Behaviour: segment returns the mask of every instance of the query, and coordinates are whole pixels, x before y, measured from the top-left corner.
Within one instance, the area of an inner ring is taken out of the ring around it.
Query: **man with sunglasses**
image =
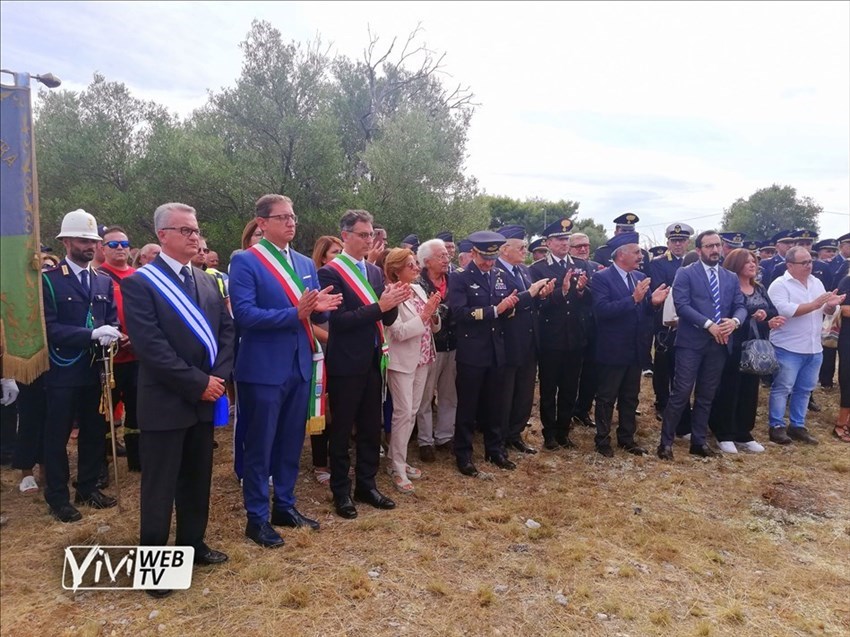
[[[122,336],[118,342],[119,349],[114,358],[115,388],[112,393],[113,405],[123,402],[124,408],[124,440],[126,447],[127,464],[130,471],[141,471],[138,447],[138,430],[136,409],[138,362],[126,333],[123,298],[121,290],[121,281],[136,271],[129,263],[130,243],[127,234],[121,226],[111,226],[104,233],[102,245],[105,261],[97,271],[109,276],[112,280],[114,297]],[[108,441],[106,452],[111,454],[111,445]],[[122,455],[122,450],[119,446],[118,455]]]
[[[811,444],[818,444],[805,427],[805,418],[811,392],[815,389],[822,360],[821,328],[824,315],[832,316],[845,297],[833,291],[826,291],[822,282],[812,274],[813,260],[808,246],[798,245],[788,250],[785,261],[786,272],[774,280],[767,293],[781,315],[787,319],[781,329],[771,330],[769,338],[775,349],[780,368],[774,376],[769,397],[769,438],[773,442],[784,446],[795,441]],[[789,406],[790,428],[785,428],[785,406]]]

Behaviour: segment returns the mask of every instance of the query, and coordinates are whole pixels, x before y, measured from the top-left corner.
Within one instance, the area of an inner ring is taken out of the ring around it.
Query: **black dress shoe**
[[[380,493],[376,488],[365,490],[354,489],[354,500],[368,504],[376,508],[388,510],[390,509],[394,509],[396,505],[394,501]]]
[[[708,444],[702,444],[704,445],[696,446],[692,445],[689,450],[689,454],[701,457],[714,457],[720,455],[712,449]]]
[[[320,526],[319,522],[302,515],[295,507],[290,507],[285,509],[273,509],[271,516],[271,524],[275,526],[282,526],[295,528],[304,527],[310,528],[314,530],[319,530]]]
[[[557,450],[561,447],[557,441],[553,439],[544,439],[544,449],[551,451]]]
[[[284,545],[284,540],[270,524],[265,521],[261,523],[248,522],[246,526],[245,535],[250,539],[259,545],[268,548],[276,548]]]
[[[50,512],[52,516],[61,522],[66,523],[76,522],[82,519],[81,513],[74,506],[69,503],[66,503],[58,507],[50,507]]]
[[[560,437],[556,437],[556,440],[560,447],[568,449],[575,448],[576,446],[571,440],[568,436],[562,436]]]
[[[657,449],[657,455],[659,459],[671,461],[673,460],[673,451],[671,446],[665,446],[659,445]]]
[[[94,489],[88,496],[82,496],[79,492],[75,496],[75,504],[81,504],[89,506],[96,509],[103,509],[117,506],[117,499],[107,495],[98,489]]]
[[[596,450],[599,454],[607,458],[613,458],[614,454],[613,450],[610,446],[606,445],[606,446],[597,447]]]
[[[146,589],[146,594],[156,599],[161,599],[170,596],[174,591],[170,589]]]
[[[507,443],[507,446],[520,452],[526,454],[532,455],[537,453],[537,450],[527,445],[521,440],[517,440],[515,441],[511,441]]]
[[[625,450],[629,453],[633,455],[640,456],[646,455],[647,451],[643,448],[636,444],[632,442],[633,443],[621,444],[617,446]]]
[[[195,551],[194,560],[194,564],[199,565],[213,565],[222,563],[228,561],[228,556],[222,552],[214,550],[205,545]]]
[[[472,462],[468,462],[464,464],[458,464],[458,470],[464,475],[470,477],[476,477],[480,474],[477,469]]]
[[[573,420],[583,426],[591,428],[595,428],[596,424],[592,417],[591,417],[589,413],[578,413],[573,415]]]
[[[348,519],[352,519],[356,518],[358,514],[355,506],[350,496],[345,496],[343,497],[334,497],[334,505],[336,513],[341,517]]]
[[[509,460],[506,456],[502,455],[497,455],[484,459],[487,461],[495,465],[500,468],[507,470],[513,470],[516,468],[516,464]]]

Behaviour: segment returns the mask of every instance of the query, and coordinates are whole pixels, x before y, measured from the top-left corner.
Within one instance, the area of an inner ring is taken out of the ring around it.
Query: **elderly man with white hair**
[[[436,292],[440,294],[442,299],[438,309],[442,329],[434,334],[437,361],[430,367],[421,403],[416,416],[420,459],[424,462],[434,462],[436,450],[447,451],[452,450],[457,402],[456,379],[456,339],[450,311],[446,301],[450,258],[444,241],[438,238],[426,241],[418,247],[417,259],[422,269],[420,276],[421,285],[429,297]],[[437,418],[434,424],[432,401],[436,391],[437,398]]]

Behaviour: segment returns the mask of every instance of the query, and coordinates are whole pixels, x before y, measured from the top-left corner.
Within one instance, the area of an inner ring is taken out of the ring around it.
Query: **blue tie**
[[[718,324],[721,320],[719,285],[718,279],[714,268],[712,266],[709,270],[709,284],[714,304],[714,322]]]
[[[630,292],[633,293],[635,289],[634,281],[631,275],[631,273],[627,273],[627,285]]]
[[[365,263],[362,261],[358,261],[356,265],[362,274],[364,278],[368,280],[366,270]]]
[[[91,297],[91,291],[89,281],[89,274],[87,269],[85,269],[80,272],[80,278],[81,284],[85,293],[86,297]]]
[[[520,291],[525,291],[525,286],[520,269],[516,264],[513,268],[513,273],[517,281],[518,287]]]
[[[184,288],[187,292],[191,298],[196,299],[196,287],[188,266],[183,266],[181,269],[181,275],[183,276],[183,280]]]

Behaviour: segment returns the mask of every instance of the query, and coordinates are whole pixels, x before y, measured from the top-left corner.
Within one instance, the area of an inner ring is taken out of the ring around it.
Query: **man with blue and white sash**
[[[261,546],[272,548],[282,546],[284,541],[272,526],[319,528],[319,523],[301,514],[295,507],[294,491],[308,417],[312,426],[324,427],[324,363],[321,348],[313,335],[311,318],[317,322],[327,322],[326,312],[339,306],[341,297],[319,289],[316,269],[311,259],[295,251],[290,244],[296,235],[297,220],[290,198],[277,194],[266,194],[257,201],[255,207],[257,225],[265,236],[258,244],[234,256],[230,271],[230,296],[235,320],[240,329],[241,338],[235,374],[239,404],[239,427],[244,428],[242,448],[235,451],[243,454],[243,494],[247,517],[246,536]],[[269,475],[273,478],[273,507],[269,518]]]
[[[195,564],[215,564],[228,560],[226,555],[207,546],[204,541],[208,518],[213,449],[213,418],[216,401],[225,394],[224,381],[231,375],[234,353],[234,327],[214,280],[189,263],[197,252],[200,235],[195,209],[182,203],[168,203],[158,207],[154,214],[154,227],[163,250],[156,259],[122,281],[127,330],[140,363],[138,381],[138,416],[140,457],[143,467],[140,500],[140,546],[160,546],[168,543],[172,509],[176,505],[176,545],[195,547]],[[148,590],[149,595],[163,597],[172,591]]]

